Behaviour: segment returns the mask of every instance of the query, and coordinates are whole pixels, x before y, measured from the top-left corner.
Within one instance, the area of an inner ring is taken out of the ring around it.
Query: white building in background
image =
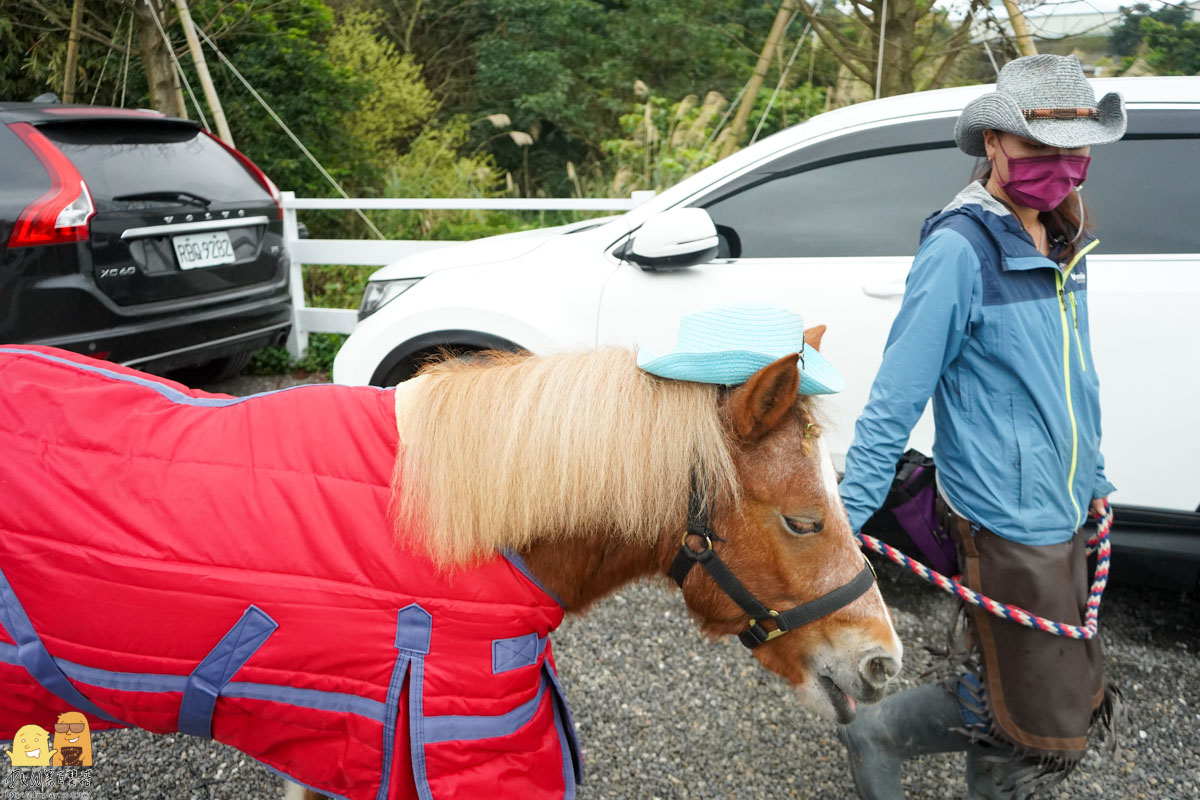
[[[1108,36],[1121,22],[1121,14],[1117,11],[1106,12],[1097,11],[1086,13],[1052,13],[1040,15],[1030,13],[1026,18],[1031,35],[1036,39],[1058,39],[1077,36]],[[1006,13],[1003,19],[1006,32],[1011,32]]]
[[[1021,2],[1029,31],[1035,40],[1052,40],[1080,36],[1107,37],[1120,23],[1122,18],[1115,0],[1099,0],[1092,2],[1081,1],[1072,3],[1052,2],[1040,6],[1030,2]],[[993,16],[1003,29],[1006,36],[1012,37],[1012,30],[1007,11],[1001,0],[995,0],[991,3]],[[976,43],[997,38],[996,30],[980,20],[972,31],[972,41]],[[1193,7],[1192,20],[1200,20],[1200,2],[1182,3]],[[1154,10],[1164,5],[1159,0],[1143,0]],[[1119,5],[1134,6],[1139,0],[1123,0]]]

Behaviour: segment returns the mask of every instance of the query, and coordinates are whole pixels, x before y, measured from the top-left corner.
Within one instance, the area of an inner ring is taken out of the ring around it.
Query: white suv
[[[846,377],[846,390],[826,400],[834,456],[844,455],[875,375],[925,216],[943,207],[967,181],[975,163],[953,144],[954,122],[965,103],[994,87],[974,86],[894,97],[829,112],[785,130],[708,168],[622,216],[490,238],[409,256],[376,272],[365,295],[361,323],[335,359],[336,382],[387,385],[403,380],[440,347],[458,351],[498,348],[534,351],[670,340],[682,313],[705,305],[752,298],[786,304],[802,312],[808,324],[829,324],[822,350]],[[1200,357],[1200,84],[1200,77],[1096,79],[1096,95],[1119,90],[1129,106],[1128,135],[1120,142],[1096,149],[1085,191],[1101,243],[1089,258],[1089,301],[1093,322],[1092,345],[1101,379],[1107,473],[1118,489],[1118,548],[1125,556],[1149,555],[1142,576],[1191,589],[1200,563]],[[912,445],[929,451],[933,426],[928,411],[913,434]]]

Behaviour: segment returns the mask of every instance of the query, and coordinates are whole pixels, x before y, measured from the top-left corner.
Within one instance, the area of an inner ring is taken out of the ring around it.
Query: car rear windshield
[[[98,211],[145,206],[149,201],[113,201],[116,197],[182,192],[218,203],[249,203],[272,202],[269,193],[230,153],[194,126],[167,122],[90,120],[86,123],[59,123],[39,126],[38,130],[50,138],[78,169],[87,183]]]

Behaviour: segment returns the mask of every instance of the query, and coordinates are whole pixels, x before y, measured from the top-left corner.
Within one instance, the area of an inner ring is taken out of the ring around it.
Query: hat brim
[[[1106,94],[1097,104],[1099,118],[1026,120],[1017,104],[1009,97],[996,91],[977,98],[967,105],[959,116],[955,131],[956,142],[963,151],[972,156],[985,157],[984,131],[989,129],[1007,132],[1040,142],[1048,146],[1069,149],[1115,142],[1124,136],[1127,122],[1124,102],[1120,94],[1114,92]]]
[[[699,352],[674,350],[662,353],[640,348],[637,361],[639,367],[647,372],[669,379],[730,386],[742,385],[757,371],[776,361],[777,357],[758,352],[742,350],[708,351]],[[798,394],[807,395],[830,394],[840,392],[844,387],[844,378],[818,351],[805,346]]]

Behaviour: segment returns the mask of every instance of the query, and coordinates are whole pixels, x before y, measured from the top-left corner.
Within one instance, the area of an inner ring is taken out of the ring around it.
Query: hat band
[[[1088,118],[1098,119],[1100,115],[1098,108],[1077,107],[1075,108],[1049,108],[1023,109],[1022,114],[1026,120],[1051,119],[1065,119]]]

